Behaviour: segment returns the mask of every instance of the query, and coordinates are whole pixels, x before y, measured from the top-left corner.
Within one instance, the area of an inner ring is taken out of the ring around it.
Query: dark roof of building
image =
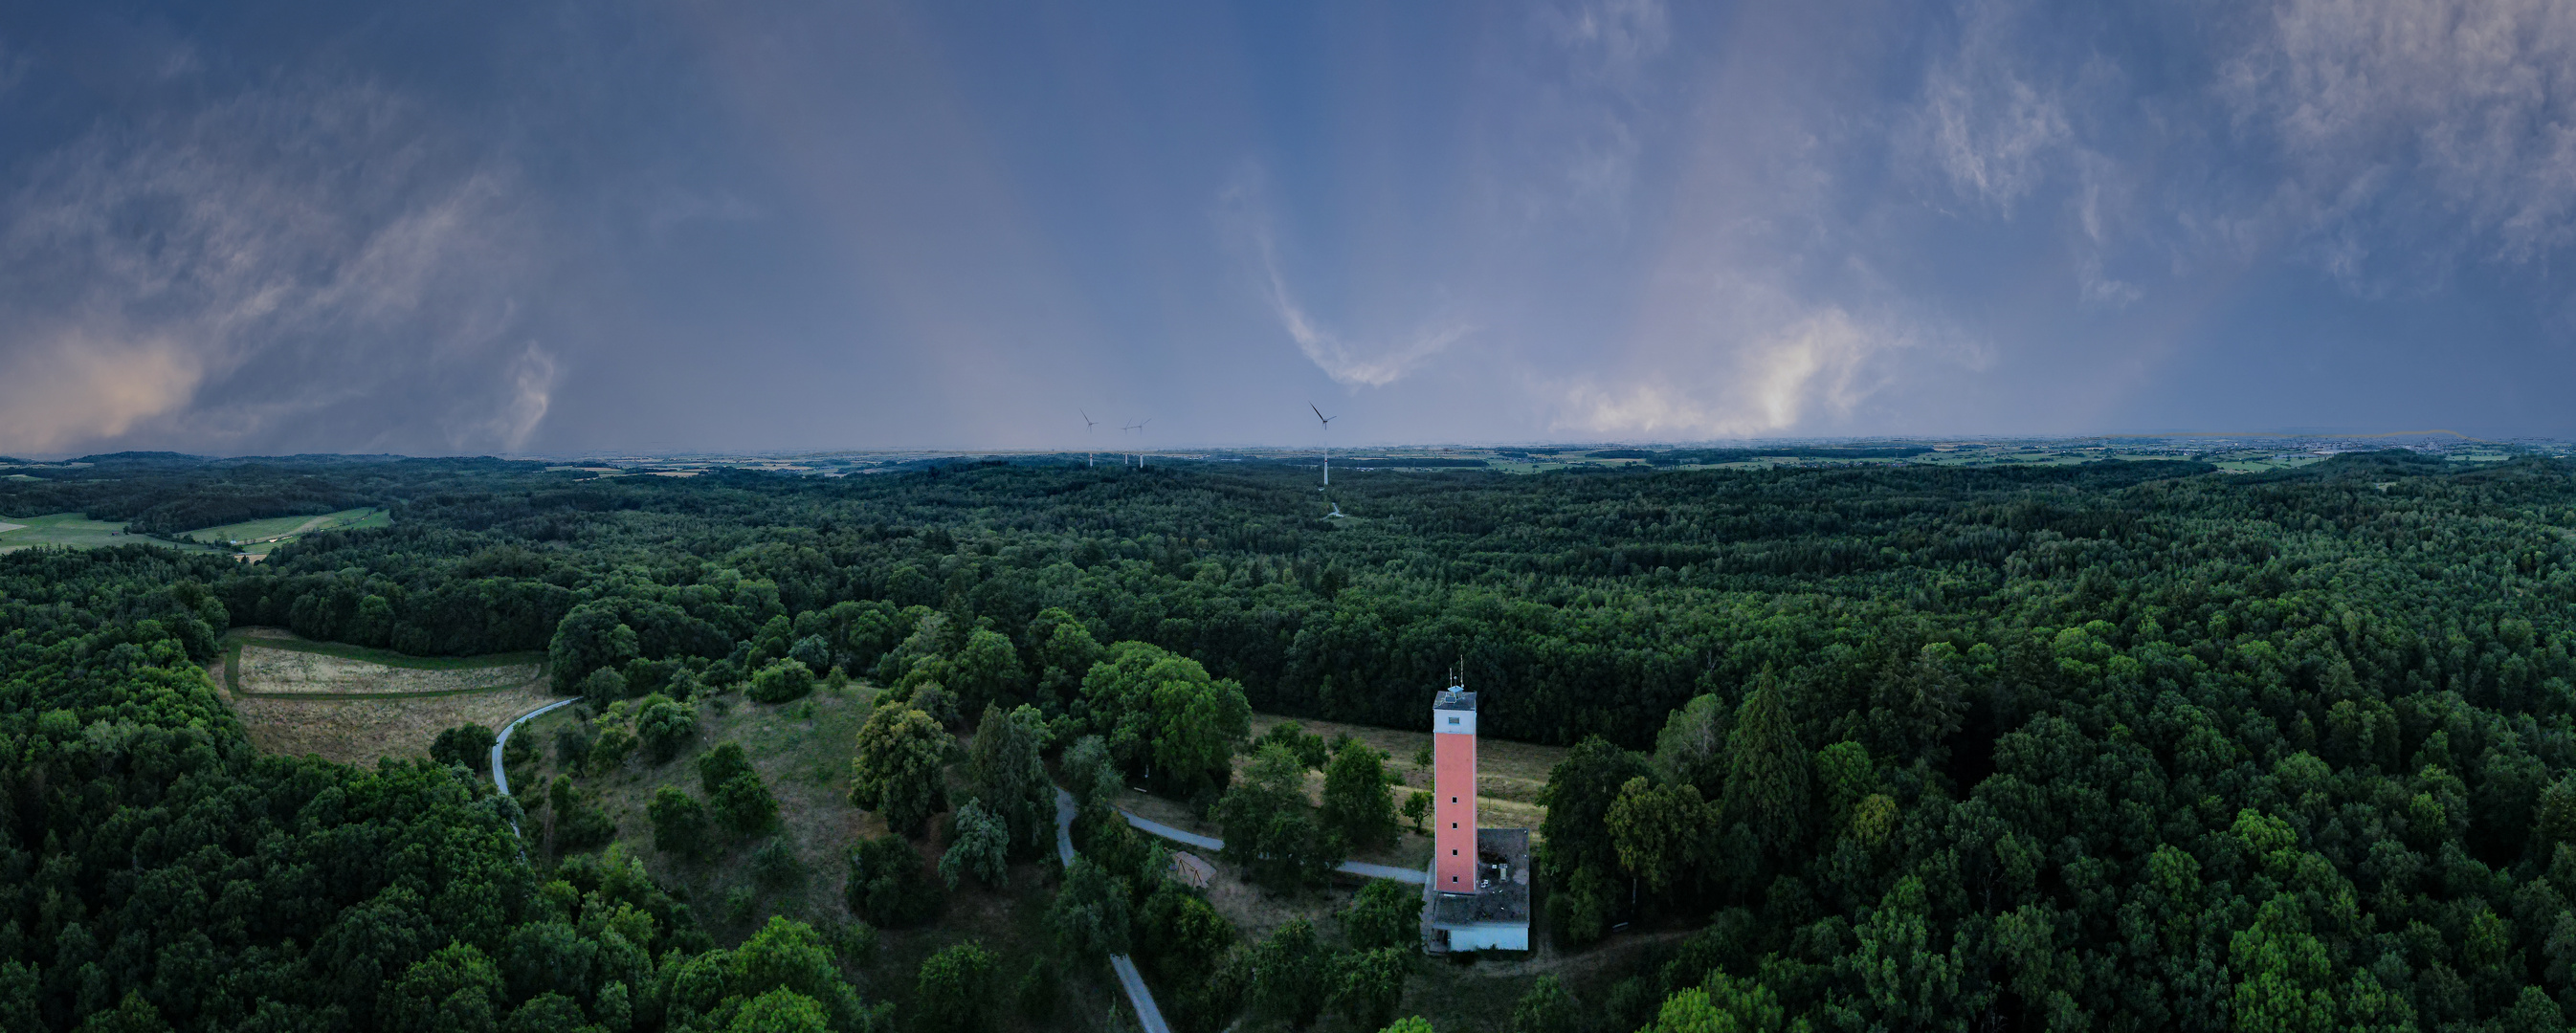
[[[1435,697],[1435,709],[1461,710],[1476,711],[1476,693],[1455,689],[1438,692]]]
[[[1531,914],[1530,899],[1529,829],[1481,828],[1477,830],[1479,887],[1474,894],[1433,893],[1430,922],[1436,927],[1502,922],[1528,922]],[[1498,874],[1500,878],[1488,878],[1489,873]]]

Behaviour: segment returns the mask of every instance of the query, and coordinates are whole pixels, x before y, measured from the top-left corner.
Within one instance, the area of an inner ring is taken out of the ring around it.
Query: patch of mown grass
[[[0,553],[41,545],[56,545],[77,548],[95,548],[122,545],[149,544],[194,551],[226,551],[204,546],[192,546],[125,532],[122,524],[87,519],[82,513],[58,513],[26,517],[0,517],[0,524],[14,524],[23,526],[0,532]]]
[[[307,640],[276,629],[236,629],[226,637],[228,664],[236,667],[240,644],[245,639],[253,640],[263,648],[310,653],[416,670],[456,670],[536,664],[543,665],[548,658],[543,651],[526,651],[463,657],[419,657],[387,650],[341,643]]]
[[[189,531],[184,534],[197,542],[211,543],[255,555],[263,555],[303,535],[322,531],[390,526],[390,513],[382,508],[369,507],[344,510],[326,514],[267,518]]]

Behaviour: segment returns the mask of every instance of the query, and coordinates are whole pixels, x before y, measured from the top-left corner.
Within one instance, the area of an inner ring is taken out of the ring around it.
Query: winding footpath
[[[496,790],[503,795],[512,795],[504,767],[504,750],[511,734],[523,723],[556,709],[579,702],[579,697],[557,701],[524,714],[505,725],[497,737],[490,754],[490,766]],[[512,822],[514,834],[519,832],[517,822]]]
[[[1170,1029],[1131,958],[1125,955],[1111,955],[1110,962],[1138,1017],[1143,1033],[1170,1033]],[[1070,827],[1078,811],[1073,798],[1067,791],[1058,788],[1056,818],[1060,862],[1068,868],[1076,853],[1070,837]],[[1129,815],[1130,822],[1138,820]]]
[[[1224,847],[1222,840],[1185,831],[1123,811],[1123,815],[1131,826],[1152,835],[1212,851],[1222,851]],[[1346,860],[1335,867],[1337,871],[1357,876],[1428,885],[1428,870],[1415,870]]]

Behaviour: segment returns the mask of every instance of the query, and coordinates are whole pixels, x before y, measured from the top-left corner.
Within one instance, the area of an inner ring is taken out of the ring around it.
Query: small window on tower
[[[1459,853],[1457,849],[1452,849],[1452,855],[1455,856]],[[1453,881],[1455,881],[1455,877],[1453,875]]]
[[[1454,804],[1459,802],[1459,798],[1453,795],[1452,802]]]
[[[1454,725],[1459,723],[1459,718],[1453,716],[1448,718],[1448,723]]]

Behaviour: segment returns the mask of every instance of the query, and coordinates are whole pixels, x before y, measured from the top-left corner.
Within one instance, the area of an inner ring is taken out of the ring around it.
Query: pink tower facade
[[[1476,694],[1452,688],[1436,694],[1433,708],[1435,853],[1432,890],[1441,893],[1475,894],[1479,891],[1476,799],[1477,781]]]

